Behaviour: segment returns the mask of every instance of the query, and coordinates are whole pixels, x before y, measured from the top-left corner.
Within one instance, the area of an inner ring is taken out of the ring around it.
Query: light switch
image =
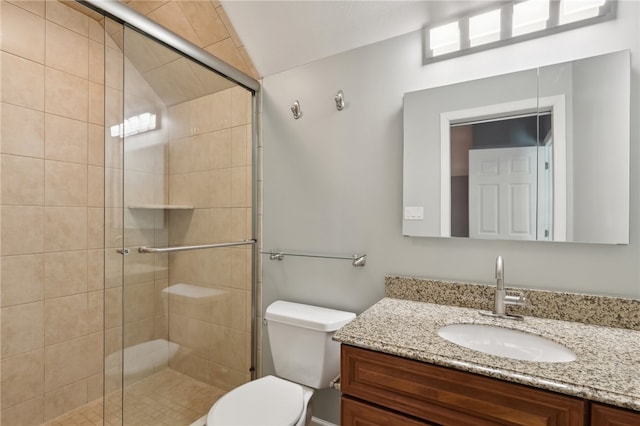
[[[424,218],[424,207],[420,206],[417,206],[413,207],[405,207],[404,218],[406,220],[423,220]]]

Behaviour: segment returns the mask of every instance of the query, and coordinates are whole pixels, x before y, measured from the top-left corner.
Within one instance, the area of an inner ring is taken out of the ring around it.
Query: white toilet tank
[[[340,361],[340,344],[332,340],[333,333],[356,317],[354,313],[302,304],[283,301],[276,301],[267,308],[265,315],[268,325],[268,333],[276,374],[280,377],[312,388],[319,389],[328,387],[331,380],[339,375]]]

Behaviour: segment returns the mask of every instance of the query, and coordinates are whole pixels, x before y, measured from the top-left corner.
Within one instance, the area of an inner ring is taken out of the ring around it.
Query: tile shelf
[[[157,210],[193,210],[195,206],[191,205],[184,205],[162,204],[141,204],[139,205],[131,205],[127,207],[130,209],[136,209]]]

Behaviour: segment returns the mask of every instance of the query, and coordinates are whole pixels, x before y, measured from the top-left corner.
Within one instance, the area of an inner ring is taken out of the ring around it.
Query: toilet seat
[[[292,426],[297,424],[304,410],[304,388],[297,384],[272,376],[266,376],[245,384],[227,393],[214,404],[207,417],[207,426],[225,425],[226,426],[237,425],[250,426]]]

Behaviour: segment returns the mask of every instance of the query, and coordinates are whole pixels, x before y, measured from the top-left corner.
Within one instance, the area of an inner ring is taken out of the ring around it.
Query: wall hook
[[[345,103],[344,98],[344,94],[342,90],[339,90],[337,94],[334,98],[336,105],[337,110],[340,111],[344,109]]]
[[[302,113],[299,101],[297,99],[291,106],[291,110],[293,114],[294,119],[299,119],[302,115]]]

